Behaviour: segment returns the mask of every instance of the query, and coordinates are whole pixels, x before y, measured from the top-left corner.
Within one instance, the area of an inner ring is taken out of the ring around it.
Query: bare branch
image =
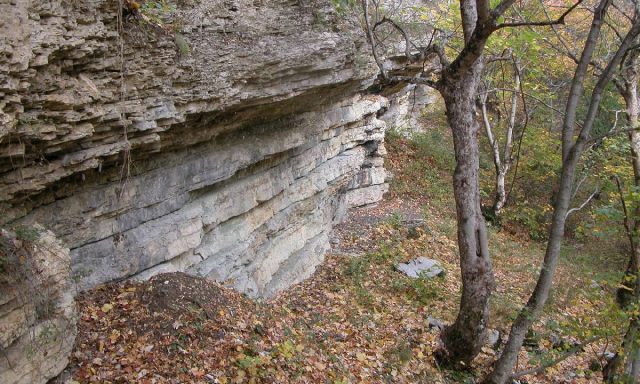
[[[581,4],[584,0],[578,0],[575,4],[570,7],[561,15],[555,20],[547,21],[525,22],[503,23],[499,24],[495,27],[496,31],[498,29],[509,27],[534,26],[549,26],[565,24],[565,20],[566,16],[574,10],[577,6]]]
[[[576,185],[576,186],[572,195],[571,198],[573,200],[579,191],[582,185],[587,179],[589,175],[588,176],[588,173],[584,175]]]
[[[523,84],[520,82],[519,87],[520,96],[523,104],[524,119],[525,118],[522,130],[520,133],[515,159],[515,163],[512,181],[508,192],[505,200],[508,201],[511,194],[516,183],[519,167],[520,160],[520,156],[522,145],[525,133],[529,125],[529,110],[527,102],[525,96],[526,95]],[[514,67],[517,72],[520,72],[520,68],[517,65]],[[546,105],[547,104],[536,98],[534,99]],[[522,77],[521,72],[518,76]]]
[[[411,60],[411,45],[412,45],[408,36],[404,29],[399,26],[396,22],[384,16],[381,20],[375,23],[373,27],[373,31],[375,32],[376,28],[384,24],[389,24],[397,30],[403,37],[405,41],[405,55],[407,60]]]
[[[361,3],[363,10],[363,15],[365,23],[365,27],[368,39],[372,50],[372,54],[377,65],[383,78],[387,80],[387,75],[383,65],[379,58],[377,54],[373,33],[371,29],[369,21],[368,4],[368,0],[362,0]]]
[[[506,12],[506,10],[512,6],[515,2],[515,0],[502,0],[491,12],[491,18],[494,22]]]
[[[596,47],[602,23],[611,0],[602,0],[597,6],[589,33],[575,72],[572,82],[565,110],[565,116],[562,129],[562,157],[563,161],[567,159],[571,151],[576,148],[573,141],[574,133],[574,126],[576,122],[576,113],[580,99],[584,92],[584,82],[588,67]],[[592,97],[591,102],[591,106],[599,106],[600,98],[596,97]],[[583,126],[581,132],[585,131]]]
[[[613,71],[622,61],[625,58],[630,47],[640,33],[640,21],[635,22],[625,37],[620,47],[605,69],[600,75],[592,93],[592,97],[585,121],[585,127],[583,127],[576,142],[576,145],[583,144],[590,140],[589,137],[590,131],[596,116],[602,94],[608,82],[613,76]],[[633,127],[631,130],[635,130]]]
[[[490,15],[490,9],[489,0],[476,0],[478,19],[477,23],[480,24],[484,23],[489,19]]]
[[[541,99],[529,93],[508,88],[495,88],[493,89],[485,92],[487,93],[495,91],[501,91],[515,93],[520,93],[525,96],[534,100],[557,113],[561,115],[564,115],[564,111],[558,109],[550,105]],[[579,126],[580,126],[580,123],[575,123]]]
[[[578,63],[578,60],[575,54],[569,47],[558,31],[556,25],[551,25],[551,27],[556,37],[560,42],[563,46],[566,52],[574,62]],[[540,0],[540,4],[542,5],[542,9],[547,19],[547,21],[551,21],[551,18],[545,6],[544,1],[545,0]]]
[[[596,188],[596,189],[579,207],[575,207],[567,211],[566,215],[565,216],[565,220],[573,213],[577,212],[581,210],[589,204],[594,198],[598,196],[600,192],[600,188]]]
[[[623,128],[615,130],[611,130],[608,132],[589,139],[584,142],[586,143],[590,143],[597,142],[605,138],[613,136],[624,133],[627,133],[635,131],[640,131],[640,127],[632,128],[633,127],[629,127],[627,128]]]
[[[484,124],[486,134],[493,151],[493,159],[497,174],[502,168],[502,163],[499,149],[499,145],[494,136],[492,126],[489,119],[486,106],[486,99],[487,99],[486,95],[478,97],[478,102],[481,108],[482,120]]]
[[[628,15],[626,10],[621,9],[619,5],[615,2],[611,4],[613,8],[620,12],[620,14],[624,16],[628,21],[632,23],[633,21],[633,19]]]

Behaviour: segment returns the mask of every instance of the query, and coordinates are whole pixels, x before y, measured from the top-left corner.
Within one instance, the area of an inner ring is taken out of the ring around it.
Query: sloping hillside
[[[182,274],[159,275],[147,283],[114,284],[97,288],[82,296],[80,332],[70,371],[77,382],[125,382],[164,383],[190,382],[213,383],[275,382],[308,383],[465,383],[473,376],[469,373],[439,370],[433,355],[438,346],[438,320],[446,323],[455,317],[460,286],[456,252],[454,216],[448,198],[450,157],[446,130],[439,129],[409,140],[392,134],[388,138],[389,156],[387,166],[395,174],[388,197],[376,206],[351,210],[346,222],[338,226],[332,237],[333,251],[312,277],[265,302],[256,302],[218,284]],[[550,314],[539,323],[517,368],[523,370],[559,356],[580,339],[565,322],[605,326],[601,308],[591,302],[590,296],[603,288],[593,282],[593,272],[566,261],[562,266]],[[492,326],[504,337],[505,327],[534,284],[534,272],[542,253],[540,245],[517,240],[504,232],[492,231],[491,237],[495,262],[497,286],[492,305]],[[581,353],[564,361],[544,374],[525,377],[527,383],[595,383],[599,381],[603,350],[606,344],[591,344]],[[426,256],[438,259],[447,271],[444,277],[411,279],[398,272],[393,266],[417,256]],[[481,376],[495,356],[495,350],[488,343],[472,370],[476,376]]]

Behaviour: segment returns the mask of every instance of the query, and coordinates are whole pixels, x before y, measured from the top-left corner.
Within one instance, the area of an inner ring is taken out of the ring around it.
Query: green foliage
[[[186,39],[183,35],[179,33],[175,33],[174,37],[174,41],[181,55],[186,55],[190,53],[191,49],[191,47]]]
[[[17,239],[28,242],[34,242],[38,240],[40,236],[40,231],[36,228],[29,226],[21,225],[13,227],[13,230]]]
[[[392,289],[399,292],[404,292],[409,299],[420,305],[427,305],[431,304],[435,301],[444,301],[443,290],[445,276],[443,275],[431,278],[424,276],[424,275],[417,278],[410,278],[403,275],[400,275],[391,282]]]
[[[139,11],[143,15],[145,20],[158,26],[163,26],[170,22],[170,20],[176,11],[176,6],[171,0],[147,0],[140,6]]]
[[[351,257],[348,262],[344,270],[344,274],[349,277],[358,285],[363,281],[366,276],[369,269],[373,263],[378,263],[378,264],[389,261],[395,261],[399,258],[398,251],[386,245],[381,245],[377,251],[358,256]]]
[[[386,223],[390,225],[393,229],[398,230],[401,228],[402,223],[404,219],[402,214],[399,212],[393,212],[393,214],[386,219]]]
[[[361,282],[365,276],[370,264],[370,259],[365,256],[360,257],[354,257],[350,259],[344,271],[345,275],[350,277],[357,282]]]
[[[414,134],[411,139],[415,145],[417,150],[417,155],[421,158],[432,160],[432,165],[441,170],[448,171],[452,171],[455,166],[455,161],[452,149],[453,148],[448,146],[449,140],[446,135],[441,130],[435,129],[431,129],[426,132]]]
[[[442,293],[442,283],[443,277],[428,278],[424,276],[420,276],[418,279],[409,279],[408,283],[410,295],[416,302],[426,305],[436,300],[442,300],[441,291]]]

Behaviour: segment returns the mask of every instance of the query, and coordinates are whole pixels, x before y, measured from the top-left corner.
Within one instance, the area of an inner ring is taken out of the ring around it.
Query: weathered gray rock
[[[69,354],[73,346],[76,334],[76,309],[74,301],[75,291],[70,274],[70,257],[68,248],[63,247],[51,232],[39,228],[37,238],[33,240],[20,240],[15,234],[3,230],[0,234],[0,243],[3,266],[0,275],[0,362],[0,382],[28,384],[45,383],[60,372],[67,364]]]
[[[443,331],[446,327],[445,323],[442,320],[429,316],[428,315],[427,322],[429,329],[434,328],[439,331]]]
[[[430,278],[443,275],[445,271],[437,260],[430,259],[425,257],[417,257],[419,258],[413,259],[406,263],[399,263],[396,267],[396,269],[410,277],[413,278],[425,277]]]
[[[0,1],[0,153],[0,224],[41,222],[71,249],[73,275],[82,290],[117,278],[147,278],[161,272],[182,271],[232,282],[237,288],[252,295],[269,295],[310,275],[328,247],[328,233],[349,206],[367,205],[380,199],[387,188],[383,165],[385,124],[375,116],[387,103],[382,97],[359,96],[362,90],[371,84],[376,71],[358,24],[338,17],[330,1],[260,1],[176,0],[177,9],[162,15],[163,29],[146,24],[135,11],[125,10],[121,50],[116,18],[118,1],[71,2],[63,0]]]
[[[394,91],[388,95],[389,101],[389,106],[387,110],[381,117],[387,124],[389,128],[394,130],[407,137],[417,132],[422,132],[426,129],[420,121],[420,117],[424,112],[425,108],[435,102],[438,96],[436,91],[424,85],[419,85],[411,84],[405,86],[398,91]]]
[[[494,349],[497,349],[500,345],[502,340],[501,339],[501,332],[495,329],[487,329],[485,336],[485,345],[486,345]]]

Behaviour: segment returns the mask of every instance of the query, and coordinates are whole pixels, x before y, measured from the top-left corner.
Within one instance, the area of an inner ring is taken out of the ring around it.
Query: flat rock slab
[[[425,277],[430,278],[443,275],[445,271],[441,266],[437,260],[431,259],[424,257],[418,257],[406,263],[399,263],[396,267],[397,270],[403,273],[412,278],[417,278],[421,276]]]

